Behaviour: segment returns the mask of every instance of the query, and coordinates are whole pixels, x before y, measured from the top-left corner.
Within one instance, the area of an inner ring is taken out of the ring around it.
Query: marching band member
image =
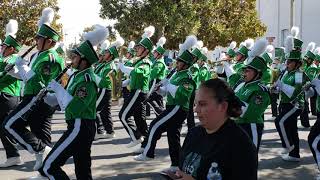
[[[292,36],[287,37],[285,46],[286,58],[286,62],[287,68],[284,74],[280,76],[277,82],[275,87],[280,90],[280,97],[279,114],[275,120],[275,124],[280,137],[282,143],[282,147],[285,148],[283,152],[282,159],[286,161],[300,161],[299,146],[299,140],[297,124],[297,118],[300,114],[304,105],[304,94],[302,90],[307,78],[305,74],[299,69],[302,64],[301,59],[301,47],[303,42],[297,38],[296,33],[297,29],[294,27],[292,30]]]
[[[112,82],[110,74],[115,72],[116,68],[113,61],[119,57],[118,48],[124,44],[124,41],[122,37],[118,36],[115,42],[112,43],[107,49],[103,50],[103,55],[100,62],[97,66],[94,71],[98,87],[98,96],[96,104],[97,108],[97,116],[96,120],[97,124],[97,132],[96,139],[107,138],[111,138],[115,137],[112,118],[111,114],[112,94],[111,89],[112,91]]]
[[[95,51],[94,47],[101,43],[107,36],[107,29],[101,26],[94,28],[94,31],[89,32],[84,35],[84,41],[79,46],[72,50],[72,67],[78,70],[71,76],[66,89],[63,88],[57,81],[53,80],[48,84],[48,89],[54,92],[45,96],[45,101],[49,104],[59,104],[60,108],[65,111],[65,118],[68,125],[66,130],[45,159],[42,166],[39,170],[40,174],[50,179],[55,179],[64,180],[69,178],[65,172],[61,168],[72,155],[75,165],[75,173],[77,179],[92,179],[91,170],[91,146],[95,136],[96,128],[95,123],[96,115],[97,85],[95,75],[91,66],[99,60],[97,53]],[[42,177],[40,176],[32,178],[35,179],[39,179]]]
[[[143,102],[145,101],[147,94],[149,90],[149,82],[151,63],[147,57],[153,48],[153,44],[150,38],[154,33],[155,30],[153,26],[150,26],[145,29],[145,32],[142,39],[138,44],[136,48],[137,50],[136,54],[139,59],[130,67],[126,66],[119,62],[119,69],[124,73],[130,76],[130,96],[126,102],[125,101],[119,113],[119,118],[125,129],[129,135],[132,141],[127,145],[128,148],[135,146],[139,144],[143,141],[143,137],[147,136],[148,130],[146,119],[146,108]],[[129,118],[132,114],[134,117],[134,122]]]
[[[189,106],[191,95],[196,87],[196,85],[191,75],[188,70],[194,61],[193,56],[189,50],[196,42],[196,36],[188,36],[185,42],[180,49],[181,53],[176,60],[176,72],[169,80],[167,79],[163,80],[157,92],[163,95],[167,95],[166,110],[161,113],[158,117],[151,122],[149,129],[149,133],[147,137],[143,142],[141,148],[135,152],[144,151],[140,155],[133,157],[137,161],[146,161],[154,158],[154,153],[157,141],[157,140],[161,138],[162,133],[167,132],[169,148],[169,152],[171,160],[171,167],[163,171],[169,171],[174,172],[178,169],[180,152],[181,145],[180,142],[180,133],[182,126],[183,121],[185,120],[188,114],[189,110]]]
[[[163,97],[157,93],[153,91],[153,89],[156,83],[158,83],[165,78],[167,70],[167,67],[164,61],[163,54],[164,56],[165,50],[163,47],[166,41],[166,37],[161,37],[158,42],[157,44],[157,48],[154,50],[153,54],[154,60],[151,71],[150,78],[150,82],[151,88],[149,93],[148,94],[148,98],[147,102],[154,111],[154,112],[157,116],[162,113],[163,109],[164,111]]]
[[[235,89],[235,93],[238,98],[245,104],[242,109],[242,115],[237,119],[236,123],[246,131],[249,136],[252,140],[258,150],[260,145],[264,124],[263,116],[265,111],[270,103],[270,99],[268,89],[262,83],[262,79],[263,75],[267,70],[267,65],[264,59],[260,56],[264,51],[267,45],[267,40],[258,40],[252,49],[248,54],[248,59],[244,63],[244,82],[240,83]]]
[[[34,166],[34,170],[38,170],[41,166],[44,158],[50,150],[51,140],[51,120],[49,117],[52,112],[52,108],[47,104],[41,101],[39,105],[34,104],[37,95],[50,81],[58,76],[64,68],[64,61],[55,50],[54,47],[57,41],[59,41],[60,35],[48,25],[53,21],[54,13],[53,8],[45,8],[42,13],[42,17],[38,23],[39,27],[36,37],[37,46],[38,52],[33,57],[29,65],[27,61],[19,57],[15,62],[15,66],[21,78],[25,82],[24,91],[24,95],[22,101],[6,118],[4,123],[4,127],[8,134],[10,135],[25,149],[36,156],[36,162]],[[30,125],[30,130],[25,126]],[[34,108],[33,105],[37,105]]]
[[[19,103],[20,89],[21,85],[18,79],[8,74],[4,74],[6,70],[5,71],[7,65],[14,65],[18,55],[16,54],[20,51],[21,47],[20,43],[16,39],[16,34],[18,30],[18,21],[10,19],[6,27],[6,38],[1,46],[0,69],[0,90],[1,94],[0,95],[0,109],[1,107],[0,116],[0,123],[3,124],[5,117],[9,115],[10,111],[14,110]],[[14,139],[6,134],[3,128],[0,128],[0,136],[6,155],[7,160],[3,163],[0,164],[0,167],[8,167],[21,164],[21,159],[17,148]]]

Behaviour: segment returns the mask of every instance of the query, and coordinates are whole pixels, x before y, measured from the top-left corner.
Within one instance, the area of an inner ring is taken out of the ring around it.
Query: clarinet
[[[49,91],[48,89],[43,83],[39,82],[42,87],[42,88],[39,92],[31,101],[31,105],[28,111],[22,115],[20,116],[25,120],[27,120],[31,113],[41,104],[42,100],[46,95]],[[67,65],[62,71],[55,79],[55,81],[59,82],[63,76],[71,66],[72,65]]]
[[[15,64],[8,64],[5,68],[3,72],[0,76],[1,77],[5,76],[5,75],[15,67]],[[23,58],[31,52],[37,45],[36,44],[32,46],[28,49],[26,49],[28,50],[24,52],[21,56],[21,58]]]
[[[148,93],[146,99],[142,102],[145,103],[150,99],[151,94],[155,92],[158,88],[158,87],[162,85],[162,81],[159,82],[155,84],[153,89],[150,89],[152,90]],[[172,69],[166,77],[165,79],[170,79],[172,75],[176,72],[176,68]]]

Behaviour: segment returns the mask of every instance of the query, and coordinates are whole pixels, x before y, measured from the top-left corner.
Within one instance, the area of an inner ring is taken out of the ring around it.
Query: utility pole
[[[295,1],[294,0],[290,0],[290,25],[289,30],[294,24],[294,5]]]

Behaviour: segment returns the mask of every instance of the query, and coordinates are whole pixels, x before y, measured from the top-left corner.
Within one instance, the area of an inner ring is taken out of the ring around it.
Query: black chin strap
[[[81,62],[82,64],[83,58],[80,58],[80,60],[78,64],[75,69],[78,69],[79,71],[80,66]]]

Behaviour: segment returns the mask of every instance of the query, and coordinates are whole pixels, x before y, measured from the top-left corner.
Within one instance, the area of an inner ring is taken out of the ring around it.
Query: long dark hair
[[[221,80],[222,79],[214,78],[216,79],[211,79],[206,81],[202,83],[200,87],[203,87],[209,89],[212,94],[213,94],[215,98],[218,103],[221,103],[225,101],[228,103],[227,115],[230,117],[236,118],[240,116],[242,112],[241,109],[242,103],[239,99],[235,94],[234,92],[225,81]]]

